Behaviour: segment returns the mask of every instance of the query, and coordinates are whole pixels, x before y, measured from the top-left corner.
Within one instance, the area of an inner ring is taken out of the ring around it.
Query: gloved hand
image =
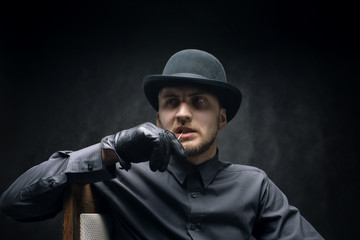
[[[178,158],[186,160],[186,152],[180,142],[176,138],[174,134],[151,123],[145,123],[130,129],[121,131],[114,135],[108,136],[102,139],[101,146],[104,149],[113,149],[119,157],[119,162],[123,169],[128,170],[131,168],[131,163],[136,163],[148,161],[151,171],[165,171],[169,162],[170,156],[173,155]]]

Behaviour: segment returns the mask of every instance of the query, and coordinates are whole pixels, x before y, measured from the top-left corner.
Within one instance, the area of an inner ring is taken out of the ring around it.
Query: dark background
[[[145,4],[141,2],[124,3],[92,0],[76,4],[64,1],[51,1],[40,3],[13,2],[9,4],[1,3],[1,53],[0,91],[1,101],[0,194],[20,175],[32,166],[45,160],[55,151],[65,149],[77,150],[100,141],[102,137],[147,121],[154,122],[155,114],[142,93],[141,82],[144,76],[161,72],[168,58],[177,51],[188,48],[202,49],[215,55],[224,65],[229,81],[242,90],[243,102],[238,114],[220,135],[220,156],[223,160],[256,166],[264,170],[289,199],[326,239],[353,239],[358,237],[359,215],[357,196],[359,192],[359,156],[357,136],[359,128],[358,59],[358,26],[355,7],[343,1],[340,5],[326,1],[262,1],[172,2]],[[61,239],[62,223],[61,213],[54,219],[36,223],[16,222],[0,213],[0,239]]]

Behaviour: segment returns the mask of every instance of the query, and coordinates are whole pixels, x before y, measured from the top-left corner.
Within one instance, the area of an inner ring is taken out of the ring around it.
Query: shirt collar
[[[214,157],[208,160],[197,166],[194,165],[188,161],[184,161],[171,157],[169,163],[168,167],[168,171],[172,173],[176,179],[181,185],[184,184],[187,175],[193,167],[197,167],[200,173],[205,188],[207,188],[213,180],[219,171],[223,169],[232,163],[224,162],[219,160],[219,152],[218,149]]]

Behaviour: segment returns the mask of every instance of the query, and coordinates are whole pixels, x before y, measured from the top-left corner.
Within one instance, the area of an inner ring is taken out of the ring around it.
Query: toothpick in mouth
[[[177,139],[178,141],[180,139],[183,134],[183,132],[181,132]]]

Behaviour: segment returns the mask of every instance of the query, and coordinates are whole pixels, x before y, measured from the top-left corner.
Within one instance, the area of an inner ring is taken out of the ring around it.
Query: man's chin
[[[195,141],[198,139],[189,139],[189,141],[182,141],[182,144],[184,148],[187,153],[188,157],[195,157],[199,156],[209,150],[214,144],[216,137],[212,138],[207,141]]]
[[[186,152],[187,152],[187,156],[190,157],[195,157],[200,155],[207,149],[204,149],[197,145],[193,144],[186,144],[184,145],[183,143],[183,146]]]

